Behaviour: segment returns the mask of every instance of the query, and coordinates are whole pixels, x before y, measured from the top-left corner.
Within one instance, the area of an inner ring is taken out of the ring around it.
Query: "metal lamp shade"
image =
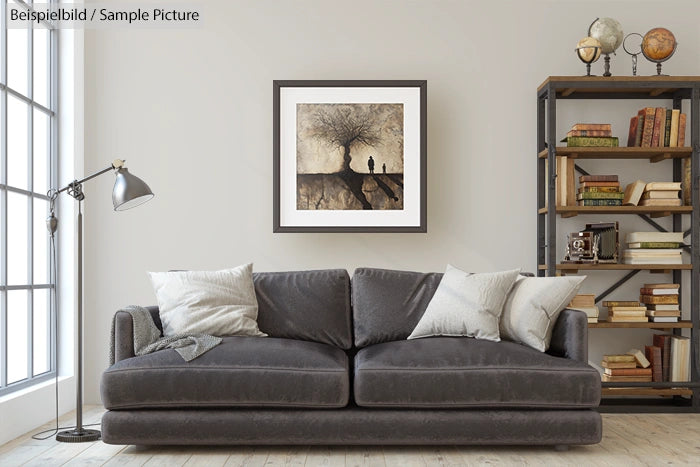
[[[139,178],[129,173],[127,168],[122,167],[117,170],[115,182],[112,195],[113,203],[115,211],[123,211],[137,206],[144,203],[154,197],[154,195],[146,183]]]

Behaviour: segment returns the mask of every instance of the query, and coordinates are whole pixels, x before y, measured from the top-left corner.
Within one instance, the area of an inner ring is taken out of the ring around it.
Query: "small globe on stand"
[[[657,75],[661,75],[662,62],[667,60],[676,52],[677,44],[675,37],[672,32],[664,28],[653,28],[643,36],[641,47],[642,53],[648,60],[657,64]]]
[[[610,72],[610,54],[614,52],[622,43],[624,34],[621,26],[619,22],[612,18],[598,18],[589,26],[588,35],[598,40],[602,46],[601,51],[605,56],[604,72],[603,76],[608,77],[613,75]]]
[[[586,64],[587,73],[586,76],[592,76],[590,72],[591,64],[598,60],[601,54],[602,45],[597,39],[590,37],[585,37],[578,42],[575,50],[578,57],[582,62]]]

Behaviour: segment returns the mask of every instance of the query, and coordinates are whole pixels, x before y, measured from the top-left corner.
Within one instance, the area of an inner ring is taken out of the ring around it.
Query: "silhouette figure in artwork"
[[[368,165],[369,170],[370,174],[374,174],[374,170],[375,162],[372,156],[369,156]]]
[[[386,174],[386,165],[384,162],[382,165],[383,174]]]

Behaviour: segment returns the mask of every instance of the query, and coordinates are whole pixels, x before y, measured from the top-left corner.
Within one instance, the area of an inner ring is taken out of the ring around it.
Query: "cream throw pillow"
[[[259,330],[257,323],[258,306],[252,276],[252,263],[231,269],[215,271],[148,272],[157,298],[160,317],[163,325],[164,337],[179,334],[210,334],[216,336],[242,335],[247,336],[267,336]]]
[[[465,336],[494,341],[499,341],[499,319],[508,293],[518,276],[519,270],[490,273],[471,274],[449,265],[433,297],[429,303],[424,314],[408,339],[433,336]]]
[[[586,276],[567,276],[563,277],[519,277],[507,298],[500,324],[500,336],[506,339],[521,343],[543,352],[549,348],[554,325],[560,313],[577,293]]]

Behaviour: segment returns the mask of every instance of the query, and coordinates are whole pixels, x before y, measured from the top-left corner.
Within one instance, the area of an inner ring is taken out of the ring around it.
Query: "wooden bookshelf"
[[[653,163],[670,159],[691,157],[692,151],[692,147],[658,147],[654,148],[632,147],[570,147],[556,146],[556,155],[561,156],[566,156],[572,159],[646,159]],[[545,149],[538,153],[538,157],[542,159],[546,159],[549,151]]]
[[[558,271],[574,272],[581,270],[646,270],[654,272],[659,271],[684,270],[692,270],[692,264],[604,264],[580,264],[572,263],[570,264],[556,264],[554,268]],[[540,264],[538,267],[539,270],[547,270],[547,265]]]
[[[682,396],[693,396],[693,390],[689,388],[661,388],[639,387],[602,387],[602,396]]]
[[[693,209],[692,206],[557,206],[555,212],[565,218],[573,217],[582,214],[610,214],[614,215],[627,214],[649,215],[653,218],[658,217],[664,217],[676,214],[691,214]],[[538,214],[547,214],[549,210],[545,207],[538,210]]]
[[[614,322],[600,321],[596,323],[588,323],[588,328],[600,328],[604,329],[617,328],[626,328],[630,329],[634,328],[639,329],[679,329],[683,328],[692,329],[692,321],[686,320],[681,320],[675,323],[647,322]]]

